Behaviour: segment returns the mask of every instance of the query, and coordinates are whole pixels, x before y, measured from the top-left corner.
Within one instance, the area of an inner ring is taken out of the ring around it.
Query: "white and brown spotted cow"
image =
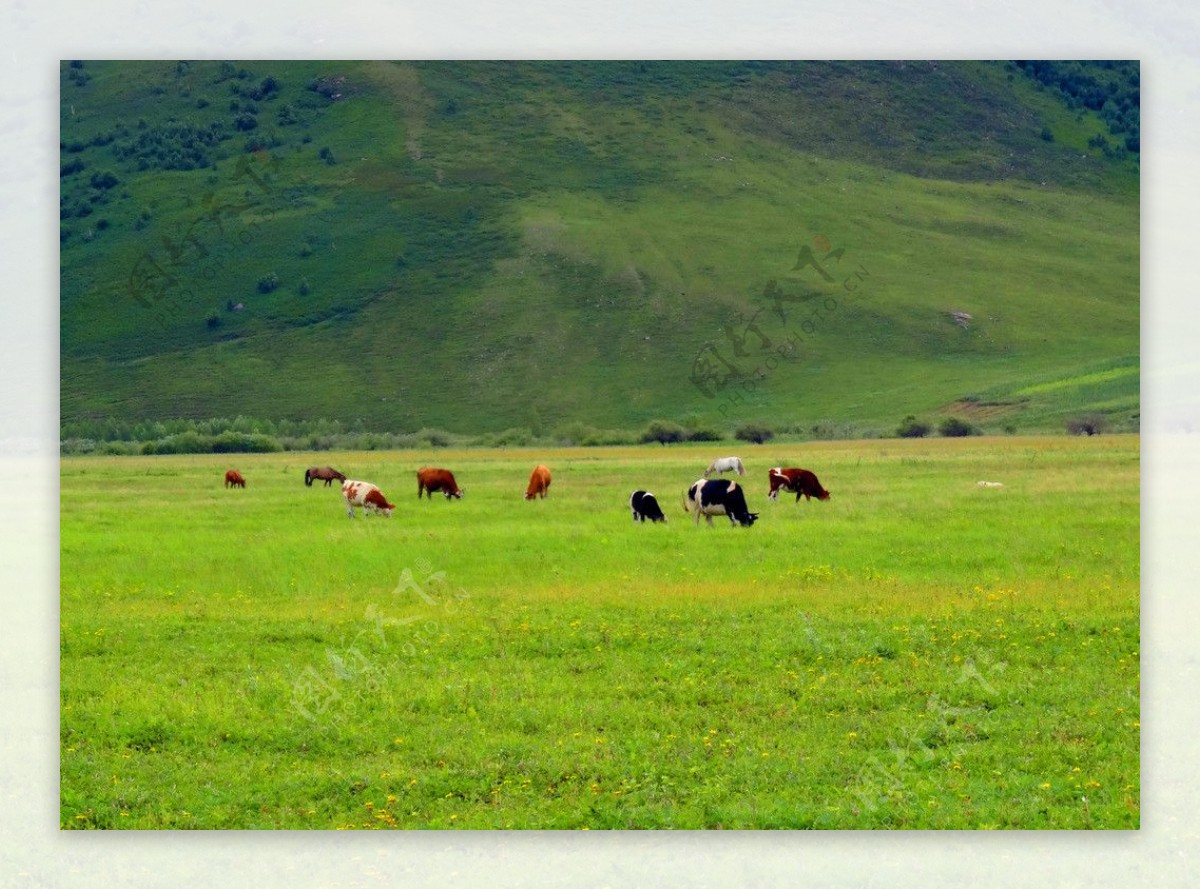
[[[378,487],[372,483],[353,480],[348,480],[343,483],[342,490],[347,506],[347,513],[350,518],[355,518],[354,507],[363,507],[364,516],[372,512],[380,513],[387,518],[396,506],[388,502]]]

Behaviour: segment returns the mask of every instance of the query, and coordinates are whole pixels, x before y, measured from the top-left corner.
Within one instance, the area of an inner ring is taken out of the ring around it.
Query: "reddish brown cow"
[[[821,501],[830,500],[830,493],[822,487],[815,474],[806,469],[794,468],[782,468],[776,467],[768,470],[770,487],[768,498],[772,500],[777,500],[780,490],[786,490],[795,493],[797,503],[802,495],[808,500],[814,497]]]
[[[544,465],[538,465],[532,472],[527,490],[524,496],[525,500],[531,500],[540,495],[541,499],[545,499],[551,480],[551,474],[549,469]]]
[[[224,479],[224,484],[226,488],[235,487],[246,488],[246,481],[239,471],[230,469],[226,473]]]
[[[418,485],[418,500],[427,490],[430,500],[434,491],[442,491],[446,499],[455,498],[462,499],[464,492],[458,486],[451,471],[444,469],[424,467],[417,471]]]

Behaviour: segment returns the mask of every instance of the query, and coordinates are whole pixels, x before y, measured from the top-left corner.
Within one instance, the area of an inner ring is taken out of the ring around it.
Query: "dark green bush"
[[[697,427],[689,428],[687,434],[687,441],[704,442],[717,442],[723,439],[722,434],[714,427]]]
[[[939,424],[939,433],[944,437],[963,437],[976,435],[980,432],[977,428],[968,422],[956,417],[948,417]]]
[[[256,433],[252,433],[241,437],[237,440],[240,447],[233,450],[254,453],[262,453],[277,452],[282,450],[278,440],[272,436]],[[221,440],[220,436],[214,440],[213,452],[219,451],[218,446]],[[226,434],[231,438],[239,436],[239,434]]]
[[[902,421],[896,432],[896,436],[904,438],[922,438],[928,435],[931,429],[930,425],[919,420],[913,415],[908,415]]]
[[[657,442],[664,445],[686,441],[688,432],[685,428],[678,424],[663,420],[655,420],[650,423],[639,439],[641,443]]]
[[[745,423],[736,429],[734,435],[736,439],[757,444],[762,444],[774,437],[775,433],[771,428],[761,423]]]
[[[118,185],[120,181],[113,172],[105,170],[94,174],[90,180],[91,187],[103,190],[108,190]]]
[[[1106,432],[1109,428],[1108,420],[1102,414],[1092,414],[1066,420],[1066,426],[1067,432],[1074,435],[1085,435],[1090,436]]]

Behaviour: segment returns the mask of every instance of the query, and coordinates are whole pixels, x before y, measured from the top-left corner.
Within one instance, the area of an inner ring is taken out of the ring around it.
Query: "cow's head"
[[[448,490],[444,491],[444,494],[447,499],[453,498],[458,499],[462,499],[464,492],[462,489],[458,488],[452,492]]]
[[[740,521],[740,524],[745,527],[751,527],[760,515],[757,513],[745,513]]]

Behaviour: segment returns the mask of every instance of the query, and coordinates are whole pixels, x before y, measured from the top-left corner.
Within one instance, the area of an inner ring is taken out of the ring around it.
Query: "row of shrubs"
[[[201,421],[181,420],[146,422],[130,425],[112,421],[79,422],[62,425],[61,454],[131,455],[277,452],[281,451],[386,450],[461,447],[518,447],[539,445],[596,447],[657,443],[664,445],[687,442],[722,442],[731,436],[701,422],[686,424],[656,419],[641,431],[596,428],[580,422],[571,422],[549,433],[535,434],[531,429],[518,427],[497,432],[469,435],[429,427],[412,433],[372,432],[336,421],[269,421],[241,417]],[[779,436],[812,439],[887,438],[887,432],[824,421],[810,426],[794,423],[773,428],[763,423],[744,423],[731,433],[734,440],[762,444]],[[1092,435],[1108,431],[1110,425],[1102,415],[1089,415],[1067,421],[1066,429],[1070,434]],[[982,435],[981,428],[951,416],[937,425],[937,433],[945,437]],[[891,435],[903,438],[921,438],[933,434],[932,425],[909,415]],[[1015,428],[1006,427],[1004,432],[1015,433]]]
[[[945,437],[962,437],[982,434],[981,430],[968,422],[956,417],[947,417],[938,426],[938,433]],[[903,438],[922,438],[927,436],[932,432],[932,427],[929,423],[919,420],[913,414],[905,417],[896,431],[896,436]]]
[[[1112,425],[1105,415],[1094,413],[1067,419],[1064,424],[1067,434],[1092,436],[1110,431]],[[938,426],[938,433],[944,437],[962,437],[984,434],[982,429],[957,417],[947,417]],[[895,432],[897,437],[906,438],[921,438],[929,435],[933,429],[930,424],[917,419],[914,415],[908,415]],[[1016,432],[1015,426],[1005,425],[1004,431],[1011,434]],[[1132,423],[1136,426],[1136,418]]]

